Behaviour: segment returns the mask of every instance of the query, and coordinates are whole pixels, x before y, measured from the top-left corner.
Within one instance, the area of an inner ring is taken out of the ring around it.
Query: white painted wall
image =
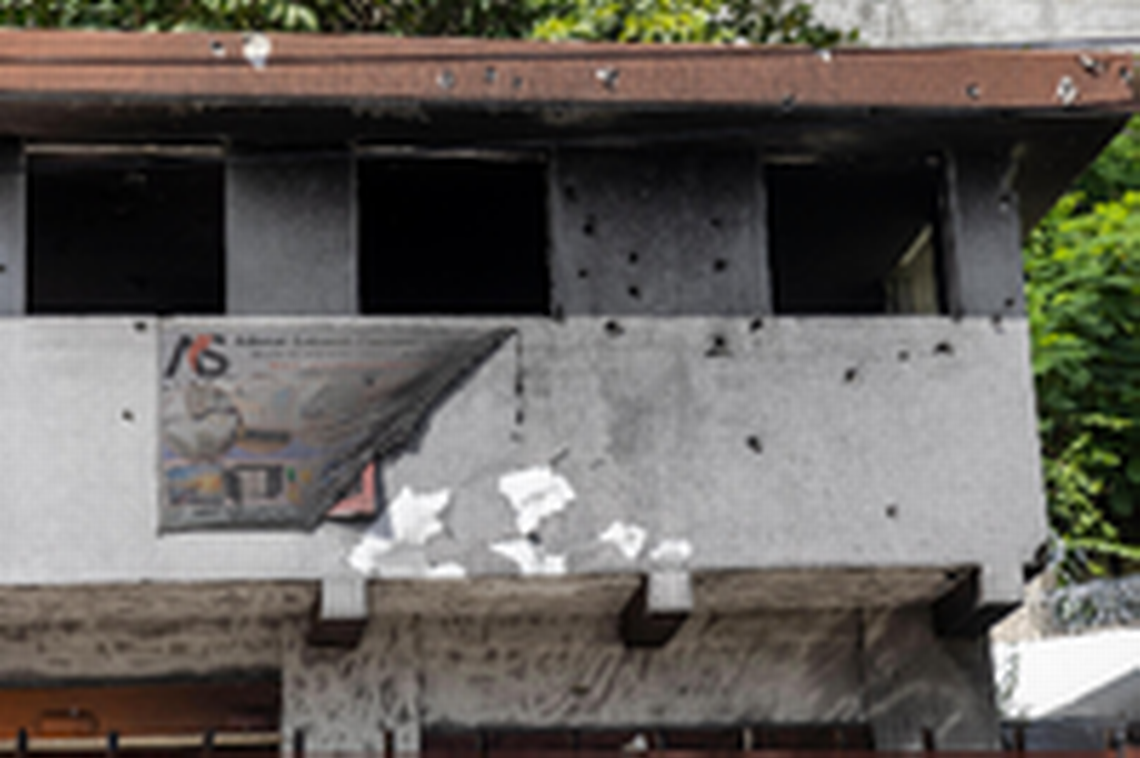
[[[990,0],[813,0],[812,4],[818,17],[828,24],[844,28],[857,28],[864,42],[874,46],[923,46],[1008,43],[1135,38],[1129,47],[1140,48],[1140,4],[1134,0]]]
[[[407,568],[459,563],[470,576],[518,576],[521,567],[494,547],[521,538],[518,512],[501,490],[505,474],[551,465],[574,491],[574,500],[541,521],[541,549],[573,574],[639,573],[659,564],[662,544],[684,539],[693,571],[853,568],[984,567],[986,600],[1020,600],[1020,568],[1046,536],[1025,320],[901,318],[771,318],[755,325],[741,319],[624,319],[620,336],[606,329],[605,319],[518,319],[514,336],[435,413],[418,447],[383,468],[387,493],[451,491],[444,525],[432,539],[385,553],[373,578],[417,576]],[[0,582],[17,585],[159,581],[308,580],[354,572],[346,558],[364,536],[364,527],[328,524],[314,533],[257,532],[158,535],[158,323],[152,319],[29,319],[0,322],[0,348],[12,369],[0,374],[0,406],[7,432],[0,439],[5,472],[0,481],[5,527],[0,533]],[[616,521],[646,530],[645,548],[632,558],[602,538]],[[723,341],[723,350],[709,354],[714,335]],[[344,321],[381,326],[379,318]]]

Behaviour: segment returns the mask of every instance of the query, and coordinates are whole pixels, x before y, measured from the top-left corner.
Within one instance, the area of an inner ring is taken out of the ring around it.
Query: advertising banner
[[[311,529],[361,482],[362,474],[374,461],[399,452],[417,434],[433,408],[509,336],[509,330],[400,325],[232,323],[178,319],[164,323],[160,337],[162,530],[266,527]]]

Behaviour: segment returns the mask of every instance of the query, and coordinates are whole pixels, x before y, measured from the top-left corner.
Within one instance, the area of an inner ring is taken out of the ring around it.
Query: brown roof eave
[[[0,98],[8,104],[69,100],[77,104],[116,101],[213,107],[419,104],[435,108],[522,110],[555,106],[609,110],[787,109],[967,114],[1019,111],[1036,114],[1122,113],[1140,110],[1135,64],[1129,54],[1067,51],[841,49],[828,52],[792,47],[601,45],[455,39],[403,39],[375,36],[274,35],[249,40],[238,34],[155,34],[0,31]]]

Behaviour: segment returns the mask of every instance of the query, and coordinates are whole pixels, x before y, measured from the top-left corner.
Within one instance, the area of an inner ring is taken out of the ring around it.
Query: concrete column
[[[226,312],[241,315],[308,315],[357,313],[358,296],[357,207],[355,157],[346,150],[320,148],[294,152],[239,149],[231,151],[226,169]]]
[[[930,735],[937,750],[997,750],[1000,742],[999,716],[996,705],[988,638],[985,634],[966,639],[938,638],[933,627],[931,609],[927,606],[912,606],[906,608],[864,612],[862,664],[866,716],[873,729],[876,750],[885,751],[909,751],[922,749],[924,732]]]
[[[550,172],[550,232],[554,309],[568,315],[751,315],[771,312],[767,240],[766,191],[759,157],[749,149],[686,149],[626,150],[567,150],[556,154]]]
[[[421,684],[417,676],[416,653],[419,629],[416,623],[383,622],[373,618],[359,647],[349,650],[312,647],[306,640],[307,632],[304,623],[282,626],[282,735],[289,745],[298,731],[303,732],[306,752],[313,755],[380,758],[386,754],[385,742],[391,742],[395,754],[415,754],[419,751]]]
[[[20,316],[26,311],[26,223],[27,215],[25,162],[21,144],[13,141],[0,141],[0,316]]]
[[[943,228],[944,237],[946,289],[951,312],[959,315],[1020,316],[1025,314],[1019,202],[1013,183],[1013,160],[1008,150],[996,151],[953,151],[947,155]]]

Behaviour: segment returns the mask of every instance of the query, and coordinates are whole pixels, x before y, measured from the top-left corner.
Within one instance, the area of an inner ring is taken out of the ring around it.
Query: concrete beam
[[[862,694],[866,719],[873,728],[875,749],[889,752],[918,751],[931,746],[947,751],[996,750],[1001,743],[988,638],[983,636],[966,639],[942,639],[935,634],[929,609],[920,605],[897,609],[868,610],[864,612],[860,647],[865,678]]]
[[[358,311],[357,196],[355,158],[348,150],[323,148],[302,153],[234,149],[229,155],[226,171],[226,312],[241,315],[351,315]]]
[[[318,600],[314,608],[314,613],[307,636],[308,645],[320,647],[355,648],[360,642],[367,624],[369,615],[369,605],[367,593],[367,582],[362,578],[347,576],[323,579],[321,583]]]
[[[571,315],[659,314],[664,315],[749,315],[770,313],[772,300],[768,272],[766,191],[762,164],[752,150],[697,151],[677,150],[579,150],[558,152],[551,165],[549,195],[553,304],[556,311]]]
[[[0,141],[0,316],[22,315],[26,309],[26,249],[27,245],[26,224],[27,214],[25,161],[21,144],[14,141]]]
[[[958,315],[989,316],[1021,316],[1025,315],[1019,201],[1014,185],[1014,161],[1010,150],[989,151],[953,151],[947,155],[945,173],[945,195],[943,227],[944,270],[948,303],[951,313]]]
[[[952,588],[933,604],[934,629],[939,636],[953,638],[974,638],[984,635],[990,628],[1020,605],[1020,587],[1011,587],[1005,592],[994,586],[994,571],[970,570]]]
[[[659,648],[665,645],[674,637],[693,610],[693,596],[691,576],[689,572],[677,569],[654,571],[643,578],[637,589],[624,607],[620,617],[620,628],[621,638],[627,647]]]
[[[422,750],[422,740],[420,723],[410,723],[398,724],[391,730],[392,752],[395,758],[413,758],[420,755]]]

